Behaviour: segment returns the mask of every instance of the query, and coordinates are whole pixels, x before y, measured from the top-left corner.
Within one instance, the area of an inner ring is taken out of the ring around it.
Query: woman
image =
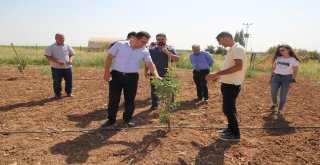
[[[270,108],[271,111],[275,111],[275,110],[278,106],[278,113],[280,116],[285,114],[283,108],[285,104],[287,95],[289,90],[289,87],[290,83],[295,83],[298,71],[298,67],[300,63],[300,61],[297,57],[293,51],[293,49],[288,45],[284,44],[277,47],[273,60],[272,74],[269,82],[271,85],[271,95],[273,103],[273,104]],[[278,105],[277,94],[280,87],[280,100]]]

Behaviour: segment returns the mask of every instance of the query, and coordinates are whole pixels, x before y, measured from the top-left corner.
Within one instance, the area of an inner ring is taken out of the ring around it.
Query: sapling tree
[[[160,105],[161,109],[159,115],[161,122],[165,123],[170,131],[171,127],[170,126],[170,113],[175,111],[180,105],[177,99],[172,99],[177,95],[180,90],[180,83],[177,77],[178,77],[177,73],[175,71],[175,67],[176,66],[172,65],[168,68],[167,67],[167,72],[164,77],[160,80],[161,79],[154,78],[150,81],[155,87],[156,90],[155,93],[158,97],[161,102]]]
[[[18,64],[16,66],[19,71],[24,75],[22,76],[26,76],[24,74],[24,69],[26,68],[27,64],[27,63],[26,59],[21,59],[13,44],[11,42],[11,45],[17,57],[17,60]]]

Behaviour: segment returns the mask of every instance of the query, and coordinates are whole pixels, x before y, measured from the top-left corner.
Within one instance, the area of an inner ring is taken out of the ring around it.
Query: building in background
[[[107,50],[109,48],[110,44],[111,44],[117,41],[124,40],[121,38],[103,38],[97,37],[93,37],[89,39],[88,44],[88,52],[103,52]]]

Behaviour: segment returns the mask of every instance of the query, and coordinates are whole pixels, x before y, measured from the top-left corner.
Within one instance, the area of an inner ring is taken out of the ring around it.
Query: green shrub
[[[166,123],[170,132],[170,112],[174,112],[180,105],[180,103],[175,98],[172,102],[172,97],[175,97],[180,90],[181,86],[179,81],[178,78],[177,73],[174,72],[175,68],[172,64],[168,69],[166,74],[165,75],[161,80],[156,78],[152,78],[151,82],[155,87],[156,91],[155,93],[159,98],[161,101],[161,110],[159,114],[159,119],[160,117],[161,122]]]
[[[47,66],[42,67],[40,69],[40,73],[42,76],[46,76],[51,75],[51,67]]]

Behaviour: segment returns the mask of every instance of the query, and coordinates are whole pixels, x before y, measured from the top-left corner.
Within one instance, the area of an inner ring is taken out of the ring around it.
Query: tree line
[[[294,50],[296,54],[302,61],[307,62],[310,60],[319,60],[320,63],[320,55],[316,50],[312,51],[310,51],[303,49],[294,49]],[[216,47],[212,45],[208,45],[205,50],[206,51],[212,54],[221,55],[226,55],[228,50],[221,46],[218,46]],[[243,30],[242,30],[239,32],[237,31],[234,36],[234,40],[237,42],[239,42],[239,44],[245,47],[245,35]],[[276,46],[271,46],[267,51],[266,53],[269,54],[275,54],[276,48],[280,45],[274,45]]]
[[[227,53],[227,49],[223,48],[225,47],[219,46],[216,47],[212,45],[208,45],[206,49],[204,50],[207,51],[212,54],[222,55],[226,55]],[[244,47],[245,47],[245,39],[243,30],[242,30],[239,32],[237,31],[234,36],[234,40]]]

